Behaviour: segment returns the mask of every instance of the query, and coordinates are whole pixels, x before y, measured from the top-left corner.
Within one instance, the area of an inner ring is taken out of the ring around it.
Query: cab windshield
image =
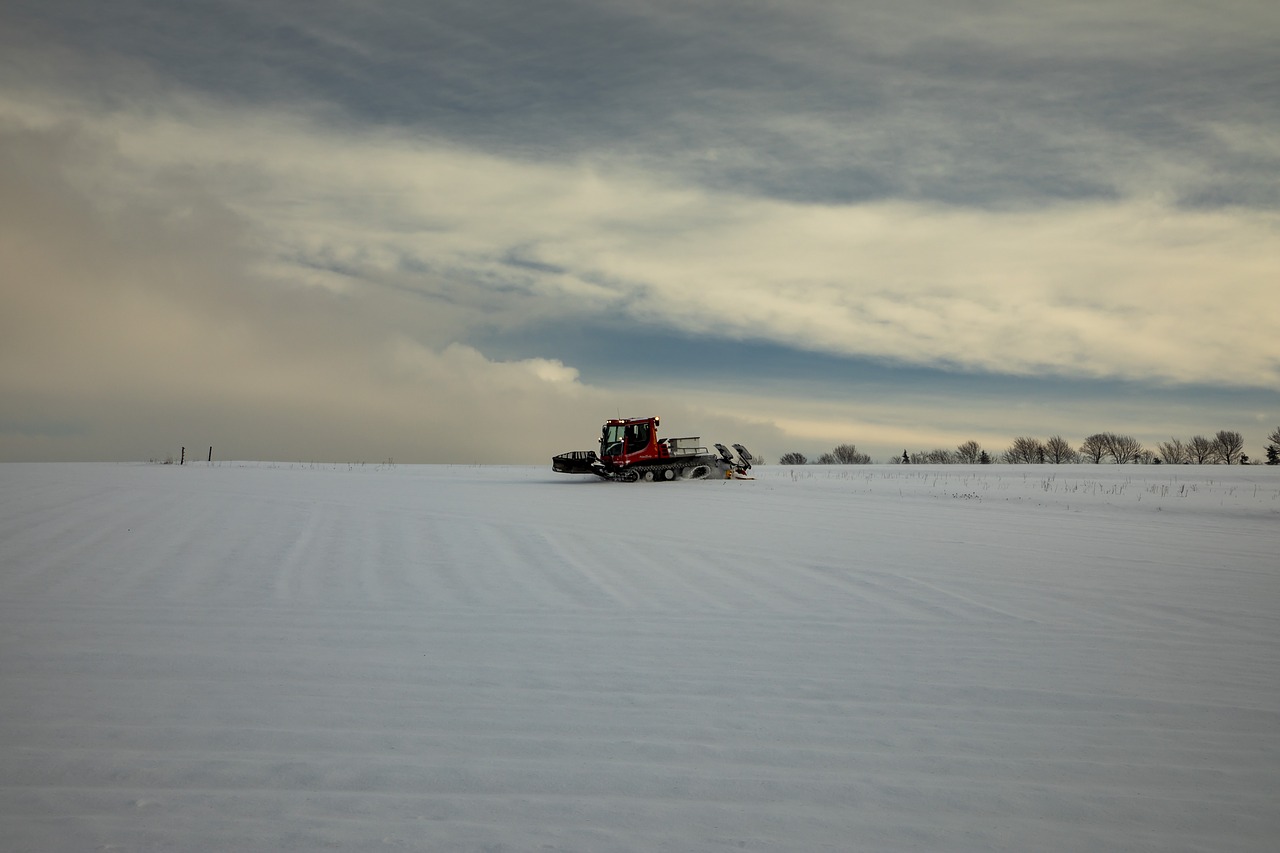
[[[622,425],[606,425],[603,430],[601,442],[601,456],[615,456],[622,455],[626,428]]]
[[[622,425],[607,425],[603,428],[601,443],[601,457],[616,456],[635,453],[648,448],[652,435],[651,423],[645,422]]]

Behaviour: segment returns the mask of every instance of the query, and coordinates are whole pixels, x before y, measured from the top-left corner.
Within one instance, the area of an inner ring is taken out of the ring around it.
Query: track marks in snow
[[[282,470],[262,467],[92,467],[61,484],[33,478],[34,515],[0,487],[0,715],[9,736],[0,748],[0,816],[13,843],[34,849],[221,847],[488,849],[846,849],[851,838],[866,849],[1271,849],[1280,827],[1276,814],[1280,648],[1272,531],[1225,511],[1210,526],[1173,524],[1145,506],[1083,513],[1029,502],[1034,482],[984,475],[988,499],[957,501],[950,486],[891,471],[831,482],[778,480],[631,487],[566,481],[523,469]]]

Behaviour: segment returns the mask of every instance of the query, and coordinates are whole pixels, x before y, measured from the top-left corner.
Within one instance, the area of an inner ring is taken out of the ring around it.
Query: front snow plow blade
[[[553,471],[562,473],[577,474],[594,474],[598,472],[600,466],[595,451],[573,451],[561,454],[553,457]]]

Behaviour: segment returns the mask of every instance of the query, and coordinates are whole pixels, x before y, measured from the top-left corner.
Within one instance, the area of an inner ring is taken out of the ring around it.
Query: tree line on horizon
[[[995,462],[1010,464],[1100,464],[1106,460],[1116,464],[1249,464],[1250,459],[1244,452],[1245,440],[1240,432],[1220,429],[1213,437],[1197,435],[1186,440],[1175,438],[1157,444],[1156,448],[1146,448],[1133,436],[1108,432],[1096,433],[1086,437],[1078,448],[1058,434],[1044,440],[1029,436],[1016,437],[1008,448],[993,455],[971,439],[953,449],[942,448],[911,453],[904,449],[902,456],[888,460],[890,464],[989,464]],[[840,445],[813,460],[796,451],[783,454],[778,461],[783,465],[871,464],[873,459],[850,443]],[[1266,465],[1280,465],[1280,426],[1267,435]]]

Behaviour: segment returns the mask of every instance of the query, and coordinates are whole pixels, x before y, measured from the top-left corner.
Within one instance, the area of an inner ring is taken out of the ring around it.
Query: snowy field
[[[539,468],[205,463],[191,465],[0,465],[0,849],[7,851],[179,850],[686,851],[1274,851],[1280,848],[1280,468],[1115,466],[763,467],[755,481],[616,485]]]

